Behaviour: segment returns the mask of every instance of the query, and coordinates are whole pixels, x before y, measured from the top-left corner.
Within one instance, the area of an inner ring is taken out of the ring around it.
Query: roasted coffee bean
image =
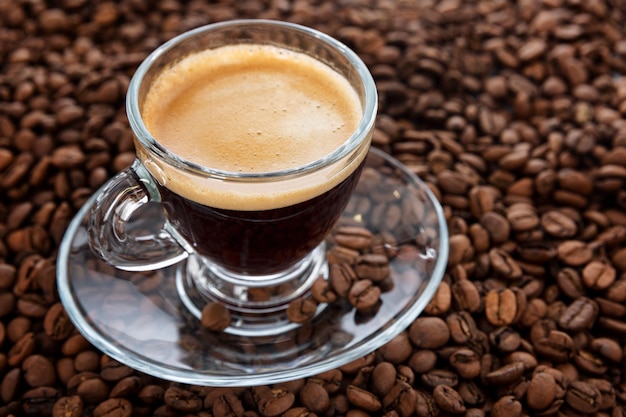
[[[469,349],[460,348],[451,355],[449,359],[451,365],[458,373],[463,378],[470,379],[478,377],[480,374],[480,361],[476,352]]]
[[[213,403],[212,412],[215,417],[226,416],[238,416],[244,414],[244,409],[243,405],[239,399],[232,393],[226,393],[226,394],[218,396]],[[201,408],[199,405],[197,412]]]
[[[368,279],[362,279],[355,282],[351,287],[348,293],[348,299],[353,307],[358,310],[366,311],[376,306],[380,302],[381,291],[378,286],[374,285],[372,281]]]
[[[83,415],[84,408],[82,400],[80,396],[74,395],[75,396],[62,397],[57,400],[54,404],[52,410],[52,417],[78,417]]]
[[[378,412],[382,408],[382,404],[379,398],[375,394],[353,385],[349,385],[346,390],[346,395],[350,403],[361,409],[367,412],[372,413]]]
[[[301,389],[299,393],[299,397],[301,404],[310,411],[319,415],[324,414],[330,405],[330,398],[329,394],[323,386],[314,382],[307,382]]]
[[[22,407],[25,415],[39,416],[44,415],[51,415],[55,404],[59,396],[57,388],[40,386],[41,387],[34,388],[24,393],[22,400]]]
[[[373,235],[369,229],[362,227],[355,227],[343,226],[338,229],[334,237],[335,241],[340,245],[348,248],[358,250],[365,249],[371,246],[373,241]]]
[[[526,393],[527,403],[530,408],[534,410],[543,410],[547,408],[552,404],[556,397],[557,391],[557,386],[553,376],[546,372],[538,372],[533,375]]]
[[[258,401],[258,412],[264,417],[271,417],[281,415],[290,408],[291,408],[295,400],[295,395],[288,391],[281,389],[271,389],[264,394]]]
[[[368,279],[374,282],[380,282],[386,279],[390,276],[389,260],[386,256],[379,254],[372,254],[360,255],[355,261],[354,270],[360,280]]]
[[[357,280],[357,276],[353,269],[349,264],[343,263],[336,263],[330,265],[330,281],[334,292],[341,297],[347,297],[353,283]]]
[[[306,322],[310,320],[314,317],[317,310],[317,303],[313,300],[309,298],[300,298],[290,302],[286,312],[288,318],[291,322],[298,323],[302,323]]]
[[[460,310],[466,310],[471,313],[479,312],[483,306],[483,301],[478,289],[472,281],[465,279],[452,284],[451,288],[451,292],[454,300]]]
[[[565,395],[565,400],[568,405],[575,410],[584,413],[593,413],[599,410],[602,403],[602,395],[599,390],[599,389],[592,385],[583,381],[572,381]]]
[[[485,314],[487,319],[492,325],[499,326],[507,326],[518,321],[522,314],[526,306],[526,298],[524,293],[517,289],[512,289],[506,288],[501,290],[490,290],[485,297]]]
[[[464,413],[466,410],[463,400],[459,394],[452,388],[448,386],[444,385],[439,385],[434,388],[433,393],[433,397],[439,408],[444,411],[454,414]]]
[[[577,299],[569,305],[563,313],[559,320],[559,325],[565,329],[572,331],[581,331],[592,327],[597,317],[599,310],[598,305],[592,300],[585,297],[582,297]]]
[[[93,417],[131,417],[133,410],[132,404],[128,400],[120,398],[113,398],[104,401],[96,406],[93,410]]]
[[[53,363],[47,358],[38,354],[34,354],[25,359],[22,364],[23,376],[28,385],[34,388],[45,386],[53,387],[56,380],[56,372]]]
[[[443,319],[436,317],[420,317],[413,322],[409,329],[409,336],[412,343],[418,348],[433,349],[439,348],[447,343],[450,337],[450,331],[447,324]]]

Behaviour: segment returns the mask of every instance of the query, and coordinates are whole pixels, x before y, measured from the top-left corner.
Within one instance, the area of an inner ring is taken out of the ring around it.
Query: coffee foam
[[[306,55],[267,45],[233,45],[205,51],[187,57],[158,76],[147,95],[142,108],[144,122],[151,133],[165,148],[184,159],[200,165],[223,171],[254,173],[278,171],[303,165],[324,157],[346,141],[355,130],[362,116],[361,104],[358,96],[347,80],[329,67]],[[285,206],[309,199],[330,189],[353,171],[363,157],[358,157],[337,177],[336,169],[302,181],[290,190],[285,183],[272,191],[267,188],[261,196],[257,191],[268,186],[234,184],[228,190],[197,178],[190,178],[177,171],[161,166],[158,173],[152,172],[172,191],[200,203],[225,208],[233,205],[240,210],[255,210]]]

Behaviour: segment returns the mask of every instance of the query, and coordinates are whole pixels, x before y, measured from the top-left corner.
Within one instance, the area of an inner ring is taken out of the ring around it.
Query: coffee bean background
[[[208,0],[173,1],[4,0],[0,8],[0,415],[107,416],[409,416],[623,416],[626,397],[624,347],[626,332],[626,0],[338,0]],[[317,28],[345,42],[363,58],[376,78],[381,104],[373,144],[397,157],[426,182],[443,204],[450,233],[450,257],[443,283],[423,314],[404,332],[372,354],[325,374],[271,386],[233,388],[188,386],[143,375],[101,354],[75,331],[58,300],[54,279],[57,248],[70,219],[102,183],[133,161],[133,144],[124,109],[124,93],[135,68],[149,52],[168,39],[198,25],[234,18],[267,18],[291,21]]]

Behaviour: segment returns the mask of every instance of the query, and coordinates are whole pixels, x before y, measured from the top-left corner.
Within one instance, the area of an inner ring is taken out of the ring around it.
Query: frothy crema
[[[190,162],[222,171],[253,173],[273,172],[301,166],[324,157],[345,142],[356,129],[362,116],[361,100],[348,81],[329,67],[307,55],[267,45],[229,45],[190,55],[161,73],[151,85],[142,107],[142,116],[146,126],[156,140],[171,152]],[[282,207],[306,200],[327,191],[350,174],[365,155],[362,155],[338,172],[331,170],[303,180],[299,186],[257,187],[215,186],[163,168],[155,175],[171,190],[182,196],[206,205],[243,210],[258,210]]]

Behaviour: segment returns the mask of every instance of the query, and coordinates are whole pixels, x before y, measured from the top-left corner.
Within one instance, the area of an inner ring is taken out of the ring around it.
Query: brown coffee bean
[[[382,398],[389,392],[396,382],[397,372],[395,366],[389,362],[381,362],[375,366],[372,372],[371,387],[373,393]]]
[[[354,270],[359,279],[363,280],[368,279],[374,282],[380,282],[390,277],[389,259],[385,256],[380,254],[375,254],[365,254],[358,257],[355,262]]]
[[[507,326],[502,326],[493,331],[489,333],[489,340],[492,346],[493,346],[502,352],[512,352],[518,349],[521,343],[521,338],[518,332]]]
[[[299,398],[302,405],[312,412],[321,415],[327,411],[330,405],[330,398],[328,393],[323,386],[314,382],[307,382],[302,388],[299,393]]]
[[[471,313],[479,312],[483,307],[483,301],[478,289],[472,281],[468,280],[461,280],[456,282],[450,287],[453,298],[459,310],[465,310]]]
[[[317,310],[317,303],[313,300],[309,298],[299,298],[289,303],[286,313],[289,320],[294,323],[304,323],[310,320],[314,317]]]
[[[434,369],[426,373],[421,376],[421,381],[426,385],[433,388],[439,385],[447,385],[451,387],[456,387],[459,382],[459,375],[453,372],[443,369]]]
[[[353,385],[349,385],[346,389],[346,395],[351,404],[367,412],[371,413],[375,413],[379,411],[382,407],[382,403],[375,394]]]
[[[485,377],[488,383],[495,385],[504,385],[509,384],[515,381],[522,376],[525,371],[524,363],[518,362],[514,362],[509,364],[504,365],[486,374]]]
[[[437,361],[437,355],[434,351],[430,350],[418,350],[409,358],[409,366],[415,373],[420,374],[426,373],[434,369]]]
[[[558,245],[557,252],[558,257],[566,264],[572,266],[581,266],[589,262],[593,255],[591,248],[584,242],[573,240],[567,240]]]
[[[539,372],[534,374],[531,380],[526,393],[527,403],[530,408],[534,410],[543,410],[550,406],[556,397],[557,391],[556,383],[553,376],[546,372]]]
[[[80,395],[86,405],[93,405],[101,403],[108,398],[110,391],[110,387],[100,378],[94,376],[83,380],[77,379],[80,381],[76,387],[76,394]],[[68,388],[72,383],[72,379],[68,383]],[[72,378],[82,375],[81,372]]]
[[[381,293],[380,287],[374,285],[372,281],[367,279],[362,279],[355,282],[350,289],[348,295],[348,299],[351,305],[358,310],[368,310],[379,304]]]
[[[556,279],[560,289],[568,296],[574,299],[580,297],[582,297],[585,293],[583,282],[578,271],[573,268],[566,267],[562,269],[557,272]]]
[[[295,400],[295,395],[291,392],[280,389],[272,389],[267,392],[259,399],[258,406],[259,413],[264,417],[272,417],[281,415],[290,408],[291,408]]]
[[[311,295],[314,300],[318,303],[334,303],[337,299],[337,294],[333,290],[330,282],[322,277],[319,277],[313,284],[311,288]]]
[[[445,385],[439,385],[434,388],[433,393],[433,397],[436,403],[441,410],[454,414],[464,413],[466,410],[463,400],[456,390],[450,387]]]
[[[582,297],[577,299],[568,306],[559,320],[559,325],[566,330],[575,331],[579,331],[591,328],[595,322],[599,312],[599,308],[596,302],[586,297]]]
[[[50,307],[44,318],[44,329],[47,335],[56,340],[64,340],[70,335],[74,328],[62,305],[59,302]]]
[[[415,391],[417,395],[416,406],[416,414],[420,417],[434,417],[440,415],[440,410],[437,405],[433,397],[427,392],[420,389]]]
[[[370,247],[373,241],[373,235],[367,228],[361,227],[356,227],[345,226],[338,228],[334,237],[337,244],[355,250],[361,250]]]
[[[133,374],[135,372],[132,368],[117,361],[109,358],[102,364],[100,373],[100,377],[105,381],[118,381]]]
[[[450,285],[446,282],[442,281],[439,285],[433,297],[423,311],[427,314],[433,316],[439,315],[447,313],[451,305],[452,300],[451,289]]]
[[[466,235],[458,234],[450,237],[449,244],[450,245],[448,263],[449,266],[453,266],[469,260],[473,257],[474,251],[470,239]]]
[[[521,316],[526,306],[526,301],[525,296],[520,290],[507,288],[500,290],[490,290],[485,297],[485,314],[488,321],[495,326],[507,326],[516,322]]]
[[[468,343],[478,338],[478,329],[475,321],[473,317],[469,312],[463,311],[454,312],[446,317],[446,324],[448,325],[450,336],[456,343],[463,344]]]
[[[591,261],[582,269],[582,281],[586,287],[596,290],[604,290],[611,286],[616,278],[616,271],[609,263],[598,261]]]
[[[574,343],[571,337],[566,333],[556,330],[549,330],[547,335],[534,341],[533,346],[538,354],[552,360],[559,362],[566,362],[570,360],[574,353]]]
[[[83,415],[84,409],[82,399],[76,395],[59,398],[54,404],[52,411],[52,417],[78,417]]]
[[[351,266],[345,263],[334,263],[330,265],[330,282],[335,293],[340,297],[347,297],[352,285],[357,279],[356,274]]]
[[[566,403],[575,410],[584,413],[593,413],[599,410],[602,400],[602,396],[599,390],[594,386],[583,381],[572,381],[566,393],[565,398]]]
[[[22,397],[22,408],[26,416],[27,415],[51,415],[55,404],[59,396],[59,393],[57,389],[52,387],[46,387],[43,386],[34,388],[24,393]]]
[[[478,354],[471,349],[459,348],[449,358],[450,365],[455,369],[462,378],[471,379],[478,377],[480,375],[481,367],[480,360]]]
[[[47,358],[39,354],[35,354],[27,357],[22,364],[23,376],[28,385],[34,388],[44,386],[48,386],[52,387],[56,381],[56,371],[52,362]]]
[[[623,352],[621,348],[619,343],[615,340],[607,337],[598,337],[591,341],[590,346],[591,350],[597,353],[603,357],[611,361],[616,362],[620,362],[623,358]]]
[[[188,390],[174,386],[170,386],[164,393],[164,400],[165,404],[174,409],[184,412],[192,413],[198,411],[202,408],[203,402],[196,394]]]
[[[493,405],[491,413],[494,417],[520,417],[522,414],[522,407],[521,403],[512,396],[507,395],[498,399]]]
[[[512,256],[504,250],[497,248],[495,248],[489,251],[489,258],[492,269],[501,276],[510,279],[518,279],[522,277],[523,273],[522,269]]]
[[[109,395],[111,398],[115,398],[135,396],[141,388],[142,383],[139,377],[135,376],[124,378],[117,382],[112,388]]]
[[[126,399],[120,398],[113,398],[104,401],[96,406],[93,410],[93,417],[129,417],[132,415],[133,409],[131,402]]]
[[[394,413],[400,417],[413,415],[417,402],[417,395],[412,386],[408,383],[401,381],[396,383],[382,399],[383,410],[386,410],[386,414]]]
[[[234,394],[229,392],[219,396],[215,400],[212,409],[213,416],[217,417],[236,416],[243,416],[245,411],[243,405],[239,399]]]
[[[510,206],[507,210],[507,218],[511,225],[511,229],[515,232],[527,231],[533,229],[539,225],[540,221],[534,208],[532,205],[524,203],[517,203]]]
[[[409,328],[409,337],[411,341],[416,347],[426,349],[436,349],[446,344],[450,337],[450,331],[447,324],[443,319],[436,317],[420,317],[414,321]]]
[[[34,333],[30,332],[23,336],[12,346],[8,352],[8,364],[12,366],[16,366],[18,365],[35,350]]]

